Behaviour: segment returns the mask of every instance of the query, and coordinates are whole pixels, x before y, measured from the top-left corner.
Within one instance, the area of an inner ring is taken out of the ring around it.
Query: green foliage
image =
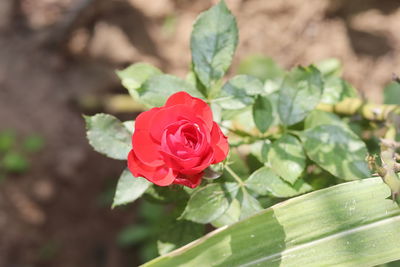
[[[1,161],[1,165],[3,169],[7,172],[14,173],[21,173],[25,172],[28,168],[29,165],[26,158],[20,154],[15,152],[9,152],[11,153],[7,153]]]
[[[188,82],[177,77],[170,75],[163,74],[159,75],[153,76],[146,81],[137,91],[142,102],[150,106],[160,106],[164,105],[168,97],[174,93],[181,91],[184,91],[195,97],[203,98],[200,92],[195,88]]]
[[[222,87],[219,104],[222,108],[227,109],[240,109],[244,108],[253,104],[257,95],[263,93],[263,86],[261,82],[257,79],[251,76],[245,75],[237,75],[231,79]]]
[[[145,178],[139,177],[134,177],[129,170],[124,170],[121,175],[118,182],[113,202],[112,207],[118,206],[119,205],[123,205],[134,201],[138,198],[142,196],[142,195],[148,188],[151,184]]]
[[[240,202],[237,199],[233,199],[228,209],[220,217],[210,223],[215,227],[221,227],[223,226],[232,224],[238,221],[240,217],[241,213],[241,206]]]
[[[5,131],[1,132],[0,133],[0,152],[5,152],[11,149],[14,145],[16,141],[16,136],[14,132],[10,130]]]
[[[238,73],[242,74],[246,74],[257,78],[262,81],[269,80],[274,80],[283,77],[285,73],[283,69],[279,66],[276,63],[273,59],[265,57],[261,55],[253,55],[246,58],[241,62],[239,66]]]
[[[313,110],[320,101],[323,90],[323,83],[321,73],[313,66],[306,67],[308,68],[300,67],[294,69],[286,76],[280,89],[278,110],[281,121],[286,125],[292,125],[301,121]]]
[[[321,103],[334,104],[339,102],[345,99],[346,98],[352,97],[356,97],[357,95],[356,89],[347,82],[344,80],[338,77],[333,76],[333,77],[326,78],[324,81],[324,91],[321,99]]]
[[[145,197],[151,201],[153,202],[166,204],[167,203],[185,203],[187,202],[189,198],[189,193],[186,191],[190,191],[190,189],[186,189],[186,190],[180,186],[176,185],[173,185],[168,187],[150,186],[146,191]]]
[[[278,174],[281,178],[293,185],[300,176],[304,170],[306,165],[306,157],[301,144],[299,140],[293,136],[289,135],[284,135],[273,143],[269,152],[269,162],[273,171]]]
[[[238,194],[238,199],[240,203],[241,209],[240,215],[239,219],[242,220],[247,218],[262,210],[263,209],[261,205],[258,200],[254,197],[246,190],[241,190]]]
[[[123,248],[141,245],[136,250],[141,261],[145,262],[150,260],[158,255],[157,248],[157,240],[162,230],[160,227],[160,219],[163,218],[163,222],[167,223],[166,217],[169,221],[170,219],[164,208],[160,205],[143,201],[141,201],[135,212],[135,223],[126,225],[125,227],[121,229],[117,236],[116,241],[119,246]]]
[[[325,78],[335,76],[340,76],[342,72],[342,67],[341,63],[338,59],[334,58],[330,58],[316,63],[316,66],[321,73]]]
[[[197,19],[193,26],[193,29],[191,37],[191,48],[193,67],[196,74],[199,79],[204,86],[211,89],[215,82],[221,79],[230,65],[238,42],[238,31],[235,18],[228,9],[223,1],[220,1],[219,3],[207,11],[202,13]]]
[[[107,156],[114,159],[126,160],[128,154],[131,149],[131,134],[128,130],[118,119],[113,116],[106,114],[97,114],[94,116],[84,116],[86,123],[87,133],[87,137],[91,146],[98,152]]]
[[[234,183],[227,183],[223,184],[216,183],[205,186],[194,193],[191,197],[181,217],[194,222],[206,224],[216,219],[222,215],[229,207],[229,205],[233,198],[237,194],[238,186]]]
[[[160,236],[157,242],[158,250],[161,256],[188,243],[196,239],[201,237],[204,233],[204,225],[188,221],[180,220],[175,223],[171,223]]]
[[[135,244],[143,240],[148,237],[151,233],[151,228],[145,225],[130,225],[122,230],[119,234],[117,238],[117,243],[121,246],[125,247],[130,245]]]
[[[167,209],[160,211],[149,210],[146,219],[135,227],[127,228],[119,240],[120,244],[145,243],[146,255],[153,255],[157,245],[159,253],[163,255],[203,235],[205,223],[216,227],[229,226],[193,243],[187,247],[153,261],[147,266],[233,266],[239,265],[286,266],[341,265],[351,266],[385,262],[399,258],[400,252],[396,246],[397,233],[399,210],[393,203],[383,199],[388,196],[388,189],[378,179],[369,179],[325,189],[339,183],[366,178],[371,175],[365,159],[368,154],[376,152],[379,138],[383,136],[380,128],[398,122],[389,120],[384,124],[368,121],[359,115],[367,105],[363,105],[356,113],[347,111],[337,115],[338,111],[346,108],[341,101],[357,97],[356,89],[340,77],[343,68],[338,60],[330,59],[305,67],[298,67],[286,72],[269,57],[251,56],[239,65],[239,75],[224,77],[231,63],[238,40],[236,20],[222,0],[210,9],[200,14],[193,27],[191,38],[192,63],[185,80],[163,73],[156,68],[144,63],[138,63],[116,73],[133,98],[149,107],[163,106],[172,93],[184,91],[207,102],[213,111],[214,119],[228,137],[230,148],[228,159],[205,170],[202,182],[196,189],[174,185],[163,187],[152,185],[143,178],[134,178],[127,169],[122,174],[118,183],[113,206],[130,203],[142,196],[151,202],[166,205]],[[110,115],[100,114],[91,117],[85,117],[89,142],[95,150],[111,158],[125,160],[131,148],[131,137],[134,132],[134,121],[122,122]],[[385,103],[399,104],[399,83],[392,83],[385,90]],[[12,138],[0,135],[0,152],[15,142]],[[302,194],[306,194],[264,210],[274,204]],[[162,217],[162,229],[155,228],[160,222]],[[381,236],[390,242],[382,244]]]
[[[245,182],[245,186],[261,196],[271,196],[279,198],[286,198],[291,197],[311,191],[313,188],[302,180],[298,180],[295,184],[291,185],[290,183],[286,182],[277,175],[268,167],[263,167],[251,174],[251,175]]]
[[[121,71],[115,71],[120,79],[123,86],[128,89],[129,94],[136,99],[138,96],[137,90],[141,87],[146,80],[155,75],[163,74],[160,70],[151,65],[144,63],[136,63]]]
[[[261,212],[256,215],[222,230],[218,230],[180,250],[160,257],[144,265],[148,267],[177,266],[320,266],[371,266],[399,259],[400,249],[398,242],[400,235],[400,209],[393,201],[386,199],[391,193],[379,177],[344,184],[315,192],[289,200]]]
[[[255,124],[259,130],[263,133],[268,130],[268,129],[271,125],[273,123],[272,110],[272,105],[267,97],[259,95],[256,99],[253,105],[253,109],[252,111]]]
[[[384,102],[385,104],[389,104],[400,105],[400,83],[396,82],[391,82],[391,83],[387,85],[384,89]]]
[[[3,181],[8,175],[13,174],[20,174],[24,173],[29,170],[30,164],[29,160],[33,153],[37,153],[43,148],[44,144],[44,140],[40,135],[34,134],[30,135],[24,139],[21,140],[15,131],[10,129],[8,130],[0,131],[0,181]]]
[[[44,146],[44,140],[41,136],[37,135],[29,135],[24,141],[23,146],[26,151],[31,152],[37,152],[41,150]]]
[[[324,89],[323,94],[321,99],[321,103],[332,104],[338,103],[346,98],[351,97],[357,97],[357,93],[356,89],[347,82],[339,77],[342,72],[342,67],[340,61],[334,58],[332,58],[320,62],[315,65],[321,73],[323,77],[324,85]]]
[[[325,111],[313,110],[307,117],[305,120],[304,127],[306,129],[312,128],[316,127],[320,125],[336,125],[340,127],[350,129],[348,125],[344,122],[336,115],[332,113],[326,112]]]
[[[356,135],[346,129],[333,125],[320,125],[313,128],[306,130],[301,136],[302,141],[306,152],[309,158],[315,162],[321,167],[340,179],[351,180],[370,177],[370,173],[365,159],[368,153],[364,142]]]

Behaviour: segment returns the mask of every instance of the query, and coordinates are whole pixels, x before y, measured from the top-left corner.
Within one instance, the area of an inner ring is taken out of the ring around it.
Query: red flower
[[[166,186],[172,184],[179,184],[194,188],[200,184],[204,170],[210,165],[223,161],[226,157],[229,150],[226,136],[222,133],[218,124],[213,121],[211,108],[203,100],[191,96],[183,91],[171,95],[163,107],[156,107],[140,114],[136,120],[134,133],[132,137],[132,144],[133,148],[128,155],[128,167],[134,176],[140,176],[159,186]]]

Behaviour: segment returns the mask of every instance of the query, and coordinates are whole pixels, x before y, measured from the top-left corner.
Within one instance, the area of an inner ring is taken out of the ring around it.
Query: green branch
[[[394,121],[395,118],[400,119],[400,106],[396,105],[381,105],[377,104],[367,103],[361,99],[357,98],[348,98],[336,104],[328,104],[320,103],[317,107],[318,110],[321,110],[347,116],[357,115],[357,114],[368,120],[375,121],[382,121],[389,120]]]

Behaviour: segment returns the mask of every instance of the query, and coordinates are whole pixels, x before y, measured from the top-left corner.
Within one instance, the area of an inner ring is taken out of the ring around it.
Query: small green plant
[[[38,135],[31,135],[27,137],[21,141],[13,130],[6,130],[0,132],[0,178],[1,180],[5,179],[7,175],[14,174],[20,174],[26,172],[29,168],[29,158],[32,154],[36,153],[41,150],[44,144],[43,138]]]
[[[139,115],[136,124],[132,121],[122,122],[113,116],[105,114],[85,117],[89,142],[95,150],[113,159],[128,160],[128,168],[121,173],[112,207],[130,203],[143,196],[165,204],[171,216],[159,223],[165,232],[158,233],[158,251],[163,256],[148,263],[147,266],[242,266],[280,264],[284,266],[343,265],[362,265],[368,262],[379,264],[400,258],[400,249],[397,244],[400,210],[393,201],[385,199],[391,195],[396,198],[399,192],[398,163],[398,135],[400,126],[400,103],[390,102],[391,106],[368,103],[359,97],[356,89],[341,77],[341,64],[334,58],[308,66],[299,66],[287,71],[278,66],[272,59],[257,55],[245,59],[239,67],[239,74],[226,78],[238,41],[238,31],[235,18],[223,1],[199,15],[194,24],[191,39],[192,64],[185,79],[162,73],[159,69],[145,63],[137,63],[117,73],[133,100],[151,109]],[[204,225],[221,228],[181,249],[169,252],[204,234]],[[385,91],[387,101],[392,101],[398,93],[398,83],[392,83]],[[382,164],[373,165],[370,154],[375,154]],[[229,154],[222,134],[217,134],[221,128],[229,143]],[[379,138],[384,138],[389,145],[380,146]],[[373,175],[381,176],[386,185],[379,178],[368,178]],[[132,230],[135,239],[138,231]]]

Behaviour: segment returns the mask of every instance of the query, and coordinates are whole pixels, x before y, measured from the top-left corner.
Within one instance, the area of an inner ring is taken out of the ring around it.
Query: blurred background
[[[84,122],[81,115],[104,111],[101,99],[109,94],[125,93],[114,72],[135,62],[144,61],[154,64],[165,72],[185,77],[190,63],[189,41],[192,24],[198,13],[210,7],[217,1],[195,0],[0,0],[0,266],[10,267],[39,266],[102,266],[107,267],[134,266],[156,256],[156,237],[160,227],[162,208],[145,202],[111,210],[111,204],[117,179],[126,163],[110,160],[93,151],[86,142]],[[240,61],[253,54],[262,54],[270,57],[286,68],[334,57],[342,61],[345,78],[361,91],[362,96],[376,102],[382,101],[382,88],[392,79],[392,73],[400,73],[400,2],[396,0],[305,0],[225,0],[237,19],[240,32],[240,41],[230,74],[234,73]],[[114,114],[124,120],[133,119],[136,114]]]

